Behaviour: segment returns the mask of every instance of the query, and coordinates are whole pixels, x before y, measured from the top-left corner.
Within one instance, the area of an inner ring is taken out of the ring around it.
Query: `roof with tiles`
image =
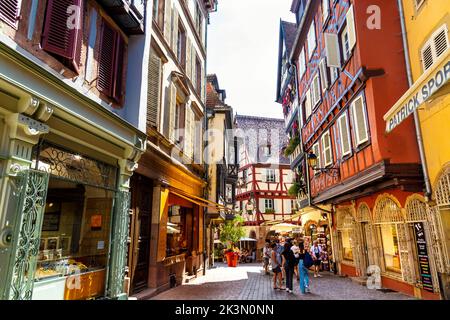
[[[259,147],[255,157],[252,162],[257,163],[270,164],[284,164],[289,165],[290,163],[289,159],[285,157],[283,151],[287,141],[287,139],[284,128],[285,124],[283,119],[259,117],[244,115],[235,115],[236,129],[241,129],[245,132],[248,132],[254,129],[256,134],[250,134],[246,135],[246,145],[248,151],[252,147],[258,146]],[[271,152],[272,156],[268,157],[264,155],[264,151],[262,147],[266,146],[271,145]]]
[[[285,21],[281,21],[282,27],[284,31],[284,35],[285,39],[286,47],[288,54],[289,56],[290,54],[294,44],[297,30],[297,25],[294,23],[289,22]]]

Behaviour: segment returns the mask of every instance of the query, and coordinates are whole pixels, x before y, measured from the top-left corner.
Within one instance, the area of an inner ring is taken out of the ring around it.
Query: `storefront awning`
[[[208,207],[216,209],[220,211],[224,211],[236,214],[240,214],[240,213],[229,208],[225,206],[206,199],[200,198],[202,197],[195,196],[179,189],[173,187],[169,187],[170,192],[175,195],[190,202],[199,206],[206,207]]]
[[[438,92],[450,92],[450,49],[445,54],[436,61],[434,65],[421,76],[414,84],[383,117],[386,122],[386,133],[389,133],[409,116],[418,108],[426,102],[436,97]]]

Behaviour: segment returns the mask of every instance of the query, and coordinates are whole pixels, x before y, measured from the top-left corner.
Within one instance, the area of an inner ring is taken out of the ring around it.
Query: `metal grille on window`
[[[401,209],[394,200],[387,196],[378,201],[374,209],[374,223],[399,223],[404,222],[403,215],[402,217]]]
[[[444,173],[439,180],[435,193],[435,198],[438,206],[441,207],[450,207],[450,167],[446,169]]]
[[[369,207],[365,204],[364,203],[360,205],[357,211],[356,220],[358,222],[369,222],[370,220],[370,211]]]
[[[43,141],[35,147],[32,167],[40,171],[47,172],[53,176],[73,182],[80,182],[91,186],[103,188],[111,190],[115,190],[116,186],[116,177],[117,169],[113,166],[90,158],[80,154],[76,154],[61,147]]]

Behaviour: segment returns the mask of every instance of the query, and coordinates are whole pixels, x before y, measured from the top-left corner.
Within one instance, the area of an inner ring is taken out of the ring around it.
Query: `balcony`
[[[123,31],[129,35],[142,34],[144,33],[144,18],[145,5],[139,0],[97,0],[104,8],[114,21],[120,26]]]
[[[300,143],[289,156],[290,164],[291,164],[291,168],[293,168],[297,167],[298,163],[299,163],[301,158],[303,154],[302,146]]]

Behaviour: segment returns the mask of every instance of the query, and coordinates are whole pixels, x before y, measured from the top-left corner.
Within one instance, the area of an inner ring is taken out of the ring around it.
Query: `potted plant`
[[[228,249],[224,252],[227,258],[227,262],[229,267],[236,267],[237,265],[239,254],[239,249],[235,246],[239,241],[245,234],[243,226],[244,220],[242,216],[236,215],[234,219],[226,222],[220,226],[220,241],[227,244]]]

